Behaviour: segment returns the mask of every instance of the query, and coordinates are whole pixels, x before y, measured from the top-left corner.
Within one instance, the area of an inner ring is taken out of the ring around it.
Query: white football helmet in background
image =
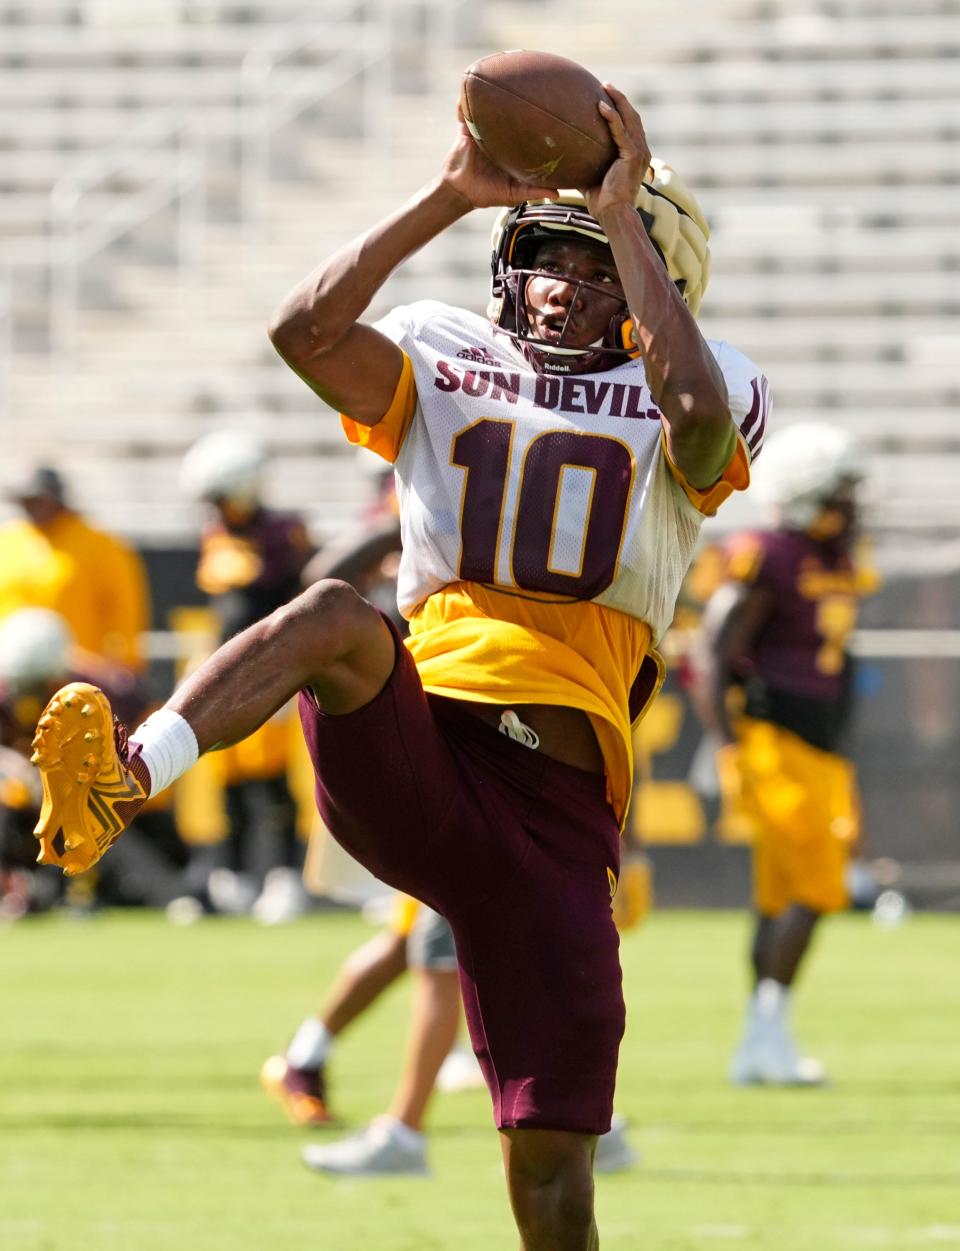
[[[812,525],[827,501],[846,485],[853,486],[865,477],[862,456],[854,440],[847,432],[825,423],[812,422],[796,424],[774,434],[765,443],[763,456],[755,466],[751,489],[760,501],[770,506],[783,524],[804,530]]]
[[[224,428],[205,435],[190,448],[184,457],[180,471],[180,485],[185,494],[197,501],[228,501],[240,504],[253,504],[260,495],[262,475],[268,459],[267,451],[260,439],[245,429]]]
[[[35,686],[66,677],[69,669],[68,655],[73,640],[66,620],[56,612],[40,608],[27,608],[12,613],[0,623],[0,680],[14,691],[25,691]]]

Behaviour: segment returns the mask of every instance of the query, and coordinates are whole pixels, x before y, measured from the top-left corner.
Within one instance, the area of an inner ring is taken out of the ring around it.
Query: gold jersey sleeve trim
[[[417,394],[412,361],[404,352],[401,374],[391,403],[383,417],[374,425],[364,425],[343,414],[340,415],[343,429],[349,442],[372,451],[391,464],[396,461],[413,418],[417,403]]]
[[[747,489],[750,482],[750,454],[742,435],[737,430],[735,447],[727,465],[719,479],[709,487],[701,489],[690,484],[670,456],[665,432],[662,437],[662,445],[667,464],[673,476],[696,509],[706,516],[713,516],[720,506],[734,491]]]
[[[395,935],[402,937],[409,937],[422,905],[419,901],[405,894],[398,893],[393,900],[389,921],[389,931]]]

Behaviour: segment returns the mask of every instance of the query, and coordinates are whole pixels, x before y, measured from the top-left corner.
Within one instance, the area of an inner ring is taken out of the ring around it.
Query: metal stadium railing
[[[241,154],[241,218],[249,223],[258,219],[263,188],[270,178],[272,141],[277,130],[355,79],[359,84],[359,105],[357,112],[365,139],[382,144],[387,141],[383,121],[387,113],[391,87],[389,26],[361,24],[332,25],[328,13],[323,20],[293,25],[279,36],[273,36],[254,46],[243,60],[240,71],[242,149]],[[319,47],[336,54],[319,70],[313,65],[283,76],[279,72],[298,54]],[[356,6],[343,4],[344,15]]]
[[[204,156],[196,129],[176,110],[151,115],[116,143],[76,164],[56,182],[50,193],[51,236],[50,241],[51,286],[50,291],[51,342],[54,349],[68,360],[73,357],[76,341],[81,266],[113,242],[169,205],[176,207],[171,240],[179,273],[196,259],[204,215],[203,202]],[[116,197],[107,209],[95,201],[95,192],[109,180],[120,177],[134,184],[126,194]]]
[[[110,144],[69,164],[50,189],[45,217],[5,262],[17,269],[41,269],[46,275],[51,350],[68,364],[76,346],[82,267],[114,242],[132,232],[166,208],[174,206],[164,247],[181,270],[195,258],[205,214],[205,185],[213,169],[202,113],[175,106],[146,112],[136,126]],[[237,100],[232,126],[218,119],[218,139],[226,139],[239,153],[240,169],[235,209],[240,220],[254,226],[271,171],[272,144],[278,131],[356,79],[359,101],[355,116],[364,137],[376,147],[387,145],[386,119],[392,83],[391,58],[400,13],[421,13],[429,24],[435,44],[443,46],[455,38],[461,16],[469,7],[466,0],[328,0],[318,21],[314,6],[301,6],[292,18],[290,4],[278,6],[287,16],[283,28],[254,40],[235,72],[231,96]],[[0,376],[9,371],[13,339],[14,303],[9,299],[0,341]],[[210,5],[186,0],[175,8],[187,19],[194,11],[209,16]],[[298,57],[321,51],[324,64],[296,65]],[[0,415],[6,401],[0,387]]]

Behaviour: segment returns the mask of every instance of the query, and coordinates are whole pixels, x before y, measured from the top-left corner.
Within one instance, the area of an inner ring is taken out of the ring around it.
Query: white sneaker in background
[[[632,1148],[626,1136],[626,1118],[620,1114],[614,1113],[609,1131],[599,1137],[594,1162],[594,1174],[607,1174],[626,1170],[636,1165],[639,1159],[638,1153]]]
[[[357,1134],[329,1145],[311,1144],[302,1149],[303,1162],[311,1169],[331,1174],[349,1176],[403,1175],[424,1176],[429,1174],[426,1158],[424,1136],[391,1117],[385,1116],[378,1118]]]
[[[306,910],[308,899],[301,872],[289,867],[280,866],[269,870],[265,877],[262,891],[251,907],[255,920],[264,925],[276,925],[289,923],[299,918]]]
[[[171,924],[181,927],[185,927],[196,923],[204,917],[204,910],[200,901],[193,896],[185,895],[173,899],[166,905],[165,914]]]
[[[819,1086],[825,1084],[827,1079],[822,1064],[814,1058],[802,1056],[786,1029],[778,1023],[768,1023],[763,1026],[754,1025],[748,1029],[733,1058],[730,1073],[731,1081],[737,1085]]]
[[[218,913],[229,915],[239,915],[249,913],[256,897],[256,888],[251,878],[246,875],[224,867],[212,869],[207,880],[207,894],[214,910]]]
[[[762,1083],[763,1061],[761,1043],[758,1031],[748,1029],[735,1051],[730,1068],[730,1080],[735,1085],[742,1086]]]
[[[472,1051],[460,1046],[454,1046],[441,1065],[436,1080],[437,1089],[447,1093],[485,1089],[485,1082],[478,1062]]]
[[[822,1064],[815,1058],[801,1055],[793,1039],[784,1027],[773,1031],[768,1044],[766,1060],[765,1079],[768,1084],[802,1086],[819,1086],[827,1082]]]

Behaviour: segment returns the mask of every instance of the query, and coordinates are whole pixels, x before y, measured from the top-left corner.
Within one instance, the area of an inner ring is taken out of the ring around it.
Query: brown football
[[[598,185],[617,151],[597,104],[601,100],[611,101],[598,80],[578,63],[552,53],[518,50],[489,55],[473,63],[464,72],[461,91],[461,106],[469,131],[485,155],[500,168],[521,181],[554,188],[583,188]]]

